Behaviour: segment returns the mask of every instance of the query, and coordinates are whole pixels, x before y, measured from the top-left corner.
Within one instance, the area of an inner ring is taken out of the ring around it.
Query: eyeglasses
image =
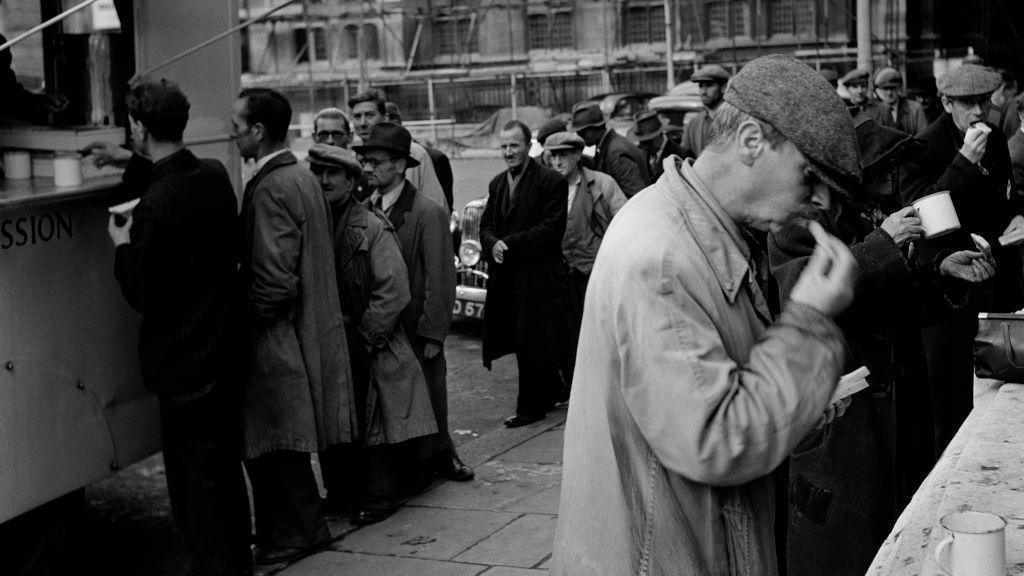
[[[990,100],[990,96],[986,95],[980,96],[956,97],[948,98],[955,104],[966,110],[972,110],[975,106],[984,107]]]
[[[387,162],[391,162],[394,160],[392,158],[388,158],[380,159],[368,157],[360,157],[360,163],[365,166],[368,165],[372,168],[375,169],[379,167],[383,164]]]
[[[318,143],[323,143],[331,139],[335,141],[340,141],[346,139],[349,133],[342,131],[319,131],[314,134],[314,140]]]

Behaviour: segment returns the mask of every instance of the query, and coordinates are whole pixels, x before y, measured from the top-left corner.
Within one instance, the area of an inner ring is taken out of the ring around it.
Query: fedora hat
[[[381,122],[372,128],[371,132],[367,139],[359,146],[353,146],[353,150],[361,155],[373,150],[385,150],[399,155],[406,160],[406,164],[409,169],[420,165],[419,161],[412,157],[410,152],[412,141],[411,134],[401,125],[390,122]]]
[[[662,134],[662,122],[657,112],[651,111],[638,113],[635,117],[635,128],[634,133],[637,140],[642,142],[653,139]]]
[[[604,126],[606,122],[598,104],[594,103],[593,104],[581,105],[575,108],[572,114],[572,129],[577,132],[584,129],[592,127]]]

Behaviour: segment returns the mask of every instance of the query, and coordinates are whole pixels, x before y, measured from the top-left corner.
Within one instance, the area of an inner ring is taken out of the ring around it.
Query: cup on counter
[[[912,203],[921,221],[921,225],[924,231],[924,237],[930,239],[959,229],[961,225],[951,198],[949,191],[939,191],[919,199]]]
[[[5,177],[10,180],[27,180],[32,178],[32,162],[30,152],[21,150],[8,150],[3,153],[3,165]]]
[[[966,511],[947,514],[941,518],[940,523],[950,534],[935,548],[935,558],[939,566],[945,573],[954,576],[1006,576],[1005,533],[1006,522],[998,515],[982,512]]]
[[[54,184],[58,187],[73,187],[82,185],[82,162],[79,152],[60,152],[55,154],[53,162],[54,178]]]

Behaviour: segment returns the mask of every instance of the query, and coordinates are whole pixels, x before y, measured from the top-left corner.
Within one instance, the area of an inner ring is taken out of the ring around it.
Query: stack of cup
[[[28,151],[20,150],[8,150],[3,153],[3,164],[5,177],[10,180],[27,180],[32,178],[32,164],[31,155]]]

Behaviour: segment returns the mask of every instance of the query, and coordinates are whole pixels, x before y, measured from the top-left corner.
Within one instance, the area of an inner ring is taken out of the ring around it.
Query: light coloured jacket
[[[585,308],[565,438],[562,492],[551,574],[555,576],[690,575],[775,575],[777,568],[773,534],[774,494],[770,475],[823,415],[843,365],[842,335],[832,320],[808,306],[788,304],[774,325],[751,268],[749,250],[740,231],[696,177],[689,165],[667,158],[660,180],[628,202],[612,221],[592,273]]]
[[[607,174],[580,167],[581,178],[577,192],[568,210],[566,229],[562,243],[563,256],[570,266],[584,273],[589,274],[603,237],[612,218],[625,203],[627,199],[615,180]]]

